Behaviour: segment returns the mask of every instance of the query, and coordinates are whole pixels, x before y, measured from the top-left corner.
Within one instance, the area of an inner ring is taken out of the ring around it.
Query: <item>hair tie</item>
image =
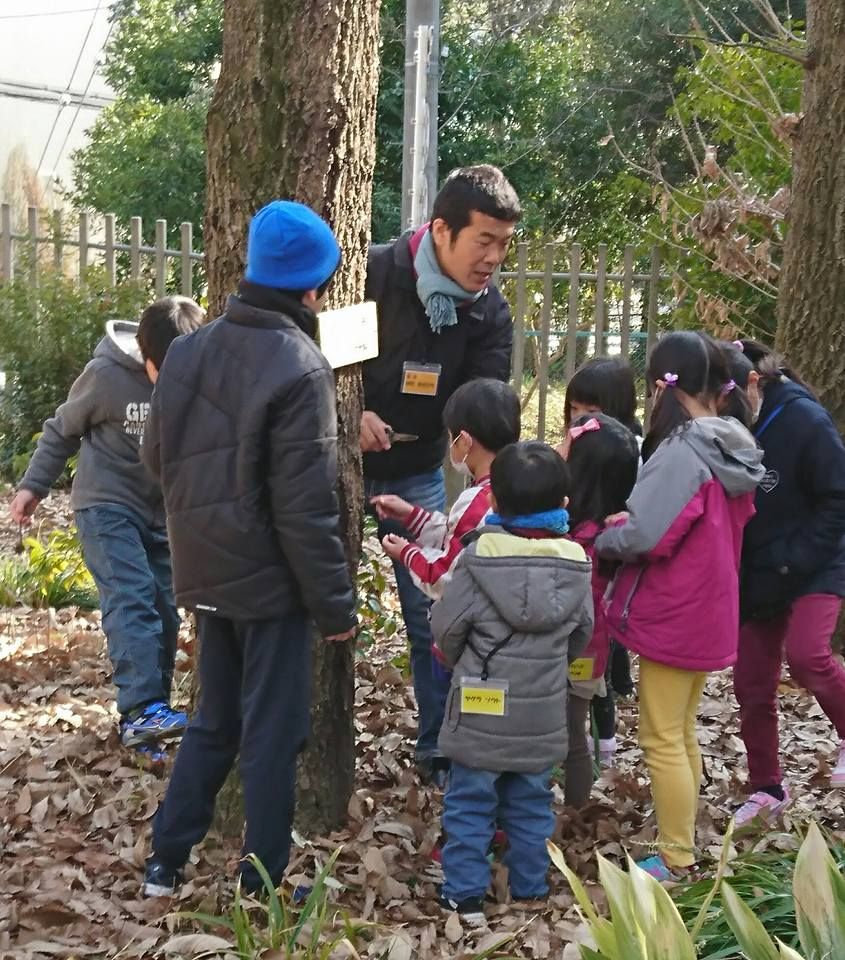
[[[673,387],[677,386],[679,378],[678,374],[666,372],[663,378],[666,387]]]
[[[732,392],[737,386],[736,381],[732,379],[723,385],[721,392],[723,396],[725,396]]]
[[[601,423],[594,417],[582,424],[574,426],[569,429],[568,434],[570,441],[575,441],[586,433],[598,431],[601,429]]]
[[[745,349],[744,344],[742,340],[735,340],[732,345],[738,349],[739,351],[744,353]]]

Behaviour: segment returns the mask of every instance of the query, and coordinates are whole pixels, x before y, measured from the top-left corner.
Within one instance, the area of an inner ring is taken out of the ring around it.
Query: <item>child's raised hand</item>
[[[401,557],[402,551],[410,544],[408,540],[395,534],[388,534],[383,538],[382,543],[383,548],[388,557],[395,561],[399,561]]]
[[[13,499],[10,505],[10,513],[13,520],[16,524],[23,525],[28,525],[31,521],[32,516],[40,502],[40,498],[34,493],[26,489],[20,489]]]
[[[407,521],[413,510],[413,506],[401,498],[395,495],[386,494],[371,498],[371,502],[375,508],[377,515],[380,520],[395,520],[401,522]]]

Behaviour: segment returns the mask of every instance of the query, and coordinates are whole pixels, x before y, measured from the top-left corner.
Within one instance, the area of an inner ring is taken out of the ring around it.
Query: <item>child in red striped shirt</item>
[[[375,496],[372,501],[380,520],[397,520],[411,533],[413,541],[391,533],[383,539],[383,547],[388,556],[406,567],[417,587],[433,600],[439,600],[464,546],[464,538],[482,526],[489,510],[489,469],[498,451],[519,439],[521,423],[519,398],[508,384],[492,379],[475,379],[461,386],[450,398],[444,410],[444,421],[450,436],[450,457],[453,467],[473,482],[460,496],[447,516],[438,512],[431,513],[394,495]]]

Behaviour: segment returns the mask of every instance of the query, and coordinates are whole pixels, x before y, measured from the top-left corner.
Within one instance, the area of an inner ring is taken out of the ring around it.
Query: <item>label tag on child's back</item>
[[[592,680],[594,668],[594,658],[578,658],[571,662],[569,668],[569,679],[574,682]]]
[[[403,369],[401,391],[404,394],[433,397],[438,394],[439,382],[442,370],[442,365],[408,361],[403,364]]]
[[[461,691],[461,714],[474,714],[500,717],[507,715],[507,701],[509,686],[508,680],[484,680],[479,677],[462,677],[460,681]]]

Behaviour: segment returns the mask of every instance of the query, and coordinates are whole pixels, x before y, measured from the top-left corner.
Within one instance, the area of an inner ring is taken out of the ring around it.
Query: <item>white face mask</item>
[[[451,465],[456,472],[466,478],[472,479],[472,473],[466,462],[468,454],[460,461],[456,462],[453,455],[453,447],[460,437],[460,435],[454,439],[450,445],[450,449],[449,453]]]

